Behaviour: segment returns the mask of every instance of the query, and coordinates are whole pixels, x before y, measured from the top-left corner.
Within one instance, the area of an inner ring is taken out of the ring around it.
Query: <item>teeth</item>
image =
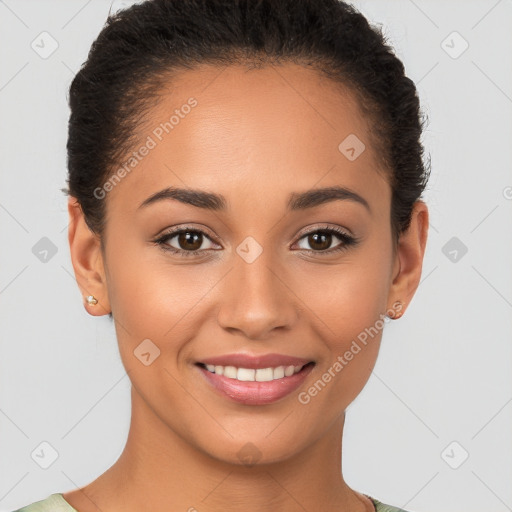
[[[302,366],[281,366],[273,368],[256,369],[240,368],[232,366],[224,366],[207,364],[206,366],[207,370],[218,375],[222,375],[229,378],[241,381],[247,381],[266,382],[291,376],[299,372],[302,368]]]
[[[236,376],[236,379],[240,381],[253,381],[255,380],[255,376],[256,370],[252,369],[238,368]]]
[[[279,379],[284,377],[284,368],[285,367],[281,366],[274,369],[274,379]]]
[[[267,368],[263,369],[257,369],[255,373],[255,380],[259,382],[264,382],[273,380],[274,376],[274,373],[272,368]]]
[[[236,368],[232,366],[226,366],[223,373],[220,373],[220,375],[225,375],[226,377],[236,379],[237,377],[237,368]],[[215,369],[215,373],[218,373],[217,370],[218,367],[216,365]],[[223,368],[223,367],[219,367],[221,368]]]

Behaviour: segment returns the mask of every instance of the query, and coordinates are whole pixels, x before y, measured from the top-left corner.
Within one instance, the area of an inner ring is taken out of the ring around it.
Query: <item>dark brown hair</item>
[[[93,192],[104,185],[114,168],[119,167],[121,157],[134,147],[138,131],[145,115],[158,99],[174,71],[194,68],[195,64],[208,63],[221,66],[244,63],[254,66],[292,62],[312,67],[334,81],[351,88],[371,123],[371,133],[386,169],[392,191],[391,224],[394,241],[409,226],[413,204],[421,195],[427,183],[430,171],[423,161],[423,147],[420,140],[424,123],[414,82],[405,76],[403,64],[396,56],[379,29],[370,26],[366,18],[351,6],[338,0],[147,0],[108,16],[102,31],[92,45],[87,59],[71,83],[69,94],[70,117],[67,147],[69,176],[67,193],[77,198],[90,229],[101,236],[105,221],[105,201]]]

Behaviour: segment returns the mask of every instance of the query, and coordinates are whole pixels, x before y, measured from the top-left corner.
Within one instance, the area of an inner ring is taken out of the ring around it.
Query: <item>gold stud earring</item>
[[[96,305],[98,302],[98,300],[92,295],[90,295],[86,297],[86,299],[87,303],[92,306]]]
[[[394,320],[399,319],[403,314],[403,305],[401,301],[396,301],[393,306],[392,310],[392,315],[390,318]]]

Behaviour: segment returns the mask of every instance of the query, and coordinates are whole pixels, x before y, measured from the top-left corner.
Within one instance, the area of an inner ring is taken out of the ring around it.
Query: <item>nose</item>
[[[221,301],[217,319],[220,326],[231,333],[237,333],[251,340],[265,340],[272,336],[274,330],[290,330],[299,317],[299,300],[290,283],[289,273],[273,257],[270,251],[264,250],[256,260],[249,263],[242,258],[235,255],[234,267],[224,281],[220,295]]]

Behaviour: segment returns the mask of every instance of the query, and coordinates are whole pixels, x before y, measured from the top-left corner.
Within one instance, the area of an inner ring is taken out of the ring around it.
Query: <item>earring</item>
[[[390,318],[394,320],[399,319],[403,314],[403,310],[402,312],[403,306],[402,308],[403,305],[401,301],[396,301],[393,306],[392,312],[393,311],[392,315]],[[399,309],[398,310],[398,311],[395,310]]]
[[[86,299],[87,303],[92,306],[96,305],[98,302],[98,300],[92,295],[90,295],[86,297]]]

